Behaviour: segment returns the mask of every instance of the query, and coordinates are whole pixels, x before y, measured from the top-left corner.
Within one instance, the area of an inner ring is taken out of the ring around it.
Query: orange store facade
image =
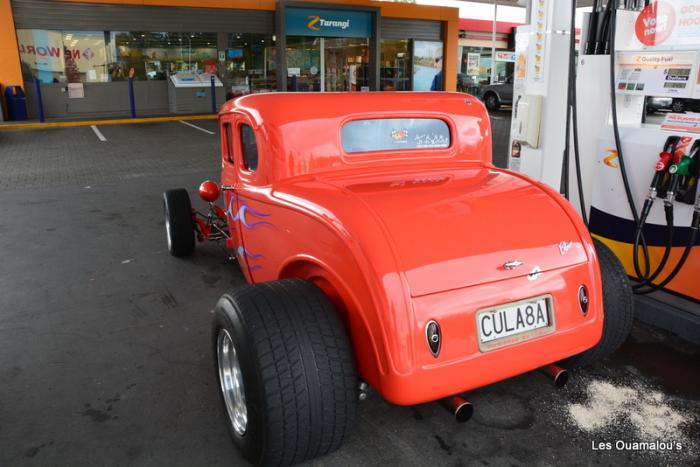
[[[46,118],[125,116],[129,114],[128,80],[131,75],[136,108],[140,116],[172,114],[172,83],[185,76],[217,76],[216,100],[250,93],[285,91],[409,91],[456,90],[459,29],[458,10],[453,8],[360,0],[343,1],[203,0],[94,0],[90,1],[0,0],[0,26],[3,46],[0,50],[0,85],[22,85],[26,92],[30,118],[36,115],[36,90],[41,91]]]

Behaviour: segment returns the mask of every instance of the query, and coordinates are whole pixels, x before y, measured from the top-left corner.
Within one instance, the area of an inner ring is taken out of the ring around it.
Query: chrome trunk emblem
[[[511,270],[521,266],[525,264],[524,262],[517,260],[513,260],[505,263],[504,263],[503,267],[507,270]]]
[[[563,241],[559,243],[558,248],[559,246],[560,255],[565,255],[571,248],[573,244],[571,241],[567,242]]]
[[[542,275],[542,271],[540,267],[539,266],[535,266],[532,271],[528,274],[528,280],[532,281],[536,280]]]

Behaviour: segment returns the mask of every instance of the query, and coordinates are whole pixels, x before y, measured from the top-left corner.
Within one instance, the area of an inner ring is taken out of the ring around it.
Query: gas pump
[[[687,112],[647,115],[646,99],[700,99],[700,0],[663,0],[640,2],[595,0],[593,13],[584,14],[580,51],[574,67],[567,62],[573,47],[564,48],[563,42],[571,44],[572,18],[575,2],[532,0],[530,24],[516,29],[516,62],[509,167],[561,190],[589,223],[591,233],[607,244],[620,259],[640,294],[663,290],[655,299],[696,315],[700,324],[700,288],[695,285],[700,273],[700,239],[697,235],[700,199],[697,187],[700,170],[700,114]],[[519,111],[520,103],[528,103],[540,99],[541,115]],[[538,135],[524,138],[522,128],[540,128]],[[561,85],[568,77],[573,84],[569,89]]]

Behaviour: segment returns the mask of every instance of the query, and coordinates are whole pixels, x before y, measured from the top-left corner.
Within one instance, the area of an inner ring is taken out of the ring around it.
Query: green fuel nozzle
[[[690,168],[692,161],[691,157],[686,155],[682,156],[680,161],[670,166],[669,171],[672,175],[687,176],[690,172]]]

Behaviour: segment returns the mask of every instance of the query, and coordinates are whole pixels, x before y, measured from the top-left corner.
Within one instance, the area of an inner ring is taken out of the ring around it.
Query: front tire
[[[333,306],[323,292],[312,283],[297,278],[240,287],[222,296],[215,308],[213,329],[214,360],[227,423],[233,441],[246,459],[257,465],[286,466],[327,454],[337,449],[349,433],[354,421],[358,397],[358,381],[348,335]]]
[[[500,108],[501,104],[499,99],[497,95],[494,93],[489,92],[485,95],[484,100],[486,106],[489,111],[496,111]]]
[[[634,316],[633,297],[633,291],[625,270],[619,260],[607,245],[597,239],[593,239],[600,265],[603,291],[603,334],[598,344],[589,350],[565,360],[561,365],[572,367],[589,365],[615,352],[625,341],[631,331]]]
[[[176,257],[188,256],[193,253],[195,245],[195,235],[191,204],[189,196],[185,189],[173,189],[163,193],[166,237],[169,252]]]
[[[672,102],[672,111],[675,113],[683,113],[685,110],[685,103],[682,101],[674,99]]]

